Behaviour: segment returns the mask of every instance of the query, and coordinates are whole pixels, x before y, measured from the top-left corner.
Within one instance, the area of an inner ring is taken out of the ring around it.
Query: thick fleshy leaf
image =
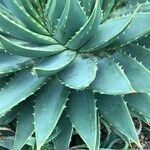
[[[132,57],[136,57],[137,61],[142,62],[142,63],[146,68],[150,70],[150,60],[149,62],[150,56],[150,49],[149,49],[145,47],[143,47],[139,45],[131,44],[132,45],[128,45],[122,48],[124,52],[125,51],[129,56],[131,54]]]
[[[85,11],[87,16],[90,16],[93,10],[95,2],[95,0],[79,0],[81,1],[81,5],[84,9],[84,11]],[[100,1],[101,3],[101,0]]]
[[[32,15],[32,19],[33,18],[39,23],[43,25],[43,22],[41,17],[38,13],[36,9],[35,9],[30,1],[31,0],[20,0],[23,6],[30,15],[31,17]]]
[[[30,58],[20,56],[14,55],[12,55],[8,53],[0,53],[0,74],[2,74],[11,73],[26,67],[28,67],[34,64],[34,61]]]
[[[101,139],[101,131],[100,126],[101,128],[100,123],[100,118],[97,114],[97,134],[96,145],[95,149],[98,150],[100,149]]]
[[[9,52],[19,55],[29,57],[40,57],[49,56],[60,52],[66,49],[66,48],[61,45],[33,45],[29,43],[19,40],[15,40],[7,38],[4,37],[0,35],[1,44],[2,44],[5,49]]]
[[[58,18],[59,20],[63,12],[65,5],[67,1],[65,0],[55,0],[53,1],[48,1],[47,6],[45,11],[45,15],[47,18],[47,22],[48,28],[51,34],[53,34],[55,30],[56,26],[58,22]],[[58,10],[60,11],[55,11]]]
[[[141,38],[134,42],[138,45],[144,47],[149,50],[150,50],[150,34]]]
[[[93,37],[83,46],[82,46],[80,51],[86,52],[91,51],[97,50],[107,46],[114,41],[119,34],[122,33],[129,24],[132,19],[132,17],[126,16],[128,17],[124,16],[126,17],[114,18],[116,19],[110,19],[99,26],[98,30],[95,32]]]
[[[0,115],[8,111],[13,107],[17,105],[19,103],[24,100],[29,96],[33,94],[45,81],[47,78],[47,76],[45,77],[38,78],[38,77],[31,74],[30,70],[26,69],[28,70],[24,70],[16,74],[15,76],[8,84],[4,89],[0,91],[0,97],[1,101],[0,106]]]
[[[75,58],[76,54],[76,52],[68,50],[64,50],[66,51],[60,53],[53,56],[47,57],[38,62],[38,63],[34,68],[34,69],[38,76],[44,75],[48,75],[46,74],[50,75],[54,74],[58,72],[64,68]]]
[[[21,25],[14,21],[9,19],[5,14],[0,11],[0,28],[2,28],[6,33],[9,32],[9,34],[10,34],[22,40],[29,41],[27,42],[32,42],[36,44],[53,44],[57,43],[54,39],[49,36],[45,36],[31,31],[26,28],[22,25]]]
[[[83,89],[89,86],[90,83],[95,79],[97,68],[96,64],[96,60],[90,55],[89,56],[85,55],[80,55],[78,54],[74,60],[62,71],[58,74],[58,76],[65,85],[71,88],[76,89]]]
[[[92,89],[93,90],[98,92],[102,94],[109,94],[113,95],[129,93],[135,92],[134,91],[128,79],[124,73],[124,72],[120,66],[110,58],[109,57],[105,57],[107,58],[99,59],[98,64],[97,63],[98,69],[97,74],[95,79],[90,86]]]
[[[146,3],[148,1],[146,0],[128,0],[128,3],[126,4],[131,5],[137,5],[137,3],[141,3],[139,4],[143,3]]]
[[[69,92],[67,87],[66,89],[63,85],[60,84],[56,78],[52,78],[41,90],[37,95],[36,101],[35,104],[35,126],[36,139],[37,145],[37,149],[40,150],[41,147],[52,133],[65,107]]]
[[[1,6],[6,7],[5,3],[1,0],[0,3]]]
[[[148,13],[150,9],[150,4],[147,0],[146,4],[145,2],[143,3],[140,2],[140,4],[138,3],[135,4],[137,5],[129,5],[131,6],[127,5],[123,7],[121,7],[113,12],[111,15],[113,17],[126,15],[130,15],[131,14],[138,8],[137,13]],[[127,1],[129,0],[125,0],[123,1]],[[124,0],[119,0],[122,1]],[[135,0],[133,0],[131,0],[133,1]],[[139,0],[136,0],[137,1]]]
[[[2,74],[4,75],[0,75],[0,89],[3,89],[11,79],[11,76],[6,75],[8,74]]]
[[[76,31],[76,35],[71,38],[66,45],[68,48],[76,50],[77,49],[78,49],[88,41],[93,35],[99,26],[101,22],[102,14],[100,6],[100,1],[98,0],[95,1],[95,7],[94,5],[93,11],[91,15],[83,27],[81,27],[81,28],[77,33]]]
[[[61,43],[64,44],[72,37],[75,33],[76,32],[84,25],[87,20],[86,15],[84,13],[78,0],[67,0],[66,3],[65,9],[64,10],[56,27],[55,34],[55,39]],[[76,21],[77,20],[79,21]]]
[[[28,14],[28,10],[27,12],[20,1],[19,3],[18,0],[14,0],[8,1],[10,0],[4,0],[4,2],[8,8],[14,15],[16,17],[20,19],[27,27],[29,29],[40,34],[42,34],[49,35],[47,30],[35,20]]]
[[[72,91],[69,97],[69,100],[67,106],[67,112],[72,123],[75,128],[81,137],[85,142],[90,150],[96,150],[97,142],[97,118],[96,103],[93,95],[90,91],[86,90],[82,91],[75,92],[77,91]],[[76,109],[79,108],[81,109]]]
[[[0,9],[1,13],[4,13],[8,18],[17,22],[18,23],[23,25],[23,23],[20,23],[22,22],[17,19],[18,18],[13,17],[13,16],[10,11],[5,4],[3,5],[0,4]],[[1,30],[2,32],[2,29]]]
[[[16,133],[13,146],[13,150],[20,150],[26,143],[33,133],[34,131],[34,127],[33,123],[34,119],[33,112],[34,112],[33,105],[34,104],[33,99],[27,99],[25,103],[19,113],[18,121],[17,122]]]
[[[118,131],[134,142],[138,145],[140,146],[139,142],[134,125],[128,109],[126,104],[124,100],[121,96],[112,96],[96,94],[97,104],[100,115],[116,130]]]
[[[70,143],[73,130],[73,128],[71,123],[69,119],[66,115],[67,114],[63,113],[59,121],[57,126],[60,130],[60,134],[54,139],[54,144],[55,150],[63,150],[61,149],[65,150],[69,148],[69,145]]]
[[[105,0],[105,3],[104,1],[102,6],[104,11],[103,20],[104,22],[110,14],[110,13],[112,9],[115,4],[115,0],[110,0],[112,1],[108,0]],[[100,1],[101,1],[102,0],[100,0]]]
[[[111,46],[110,44],[110,48],[114,47],[114,48],[126,45],[129,43],[130,43],[141,37],[146,35],[149,34],[150,30],[150,14],[148,13],[137,13],[130,24],[123,33],[119,36],[118,40],[117,40],[113,43],[112,44]]]
[[[144,115],[132,108],[133,107],[128,106],[129,109],[131,114],[132,114],[132,116],[137,118],[148,124],[150,123],[150,118]]]
[[[8,124],[12,121],[17,117],[20,110],[21,110],[21,106],[23,105],[19,105],[14,107],[9,111],[4,115],[5,116],[0,117],[0,125],[3,126],[7,125]]]
[[[146,115],[148,117],[150,117],[150,95],[148,94],[136,93],[138,94],[133,94],[125,95],[124,98],[127,103],[130,107],[134,109],[140,113]]]
[[[123,68],[126,75],[130,81],[132,86],[135,91],[140,92],[149,92],[150,90],[150,71],[146,68],[139,62],[135,59],[131,57],[126,54],[122,54],[121,52],[119,52],[115,53],[112,57],[113,58],[118,62],[120,63],[120,64]]]
[[[13,137],[10,137],[0,140],[0,148],[3,150],[5,149],[2,149],[2,147],[10,150],[11,149],[13,148],[13,144],[14,140]]]

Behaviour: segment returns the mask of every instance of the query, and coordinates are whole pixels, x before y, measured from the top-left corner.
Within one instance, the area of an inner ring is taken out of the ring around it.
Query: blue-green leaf
[[[67,1],[65,0],[56,0],[52,1],[54,0],[50,1],[47,3],[47,9],[45,13],[45,15],[47,18],[47,22],[48,28],[51,34],[53,34],[55,30],[56,26],[58,22],[58,18],[59,20],[63,12],[65,5]],[[55,10],[60,10],[58,11]]]
[[[126,45],[129,43],[130,43],[148,34],[149,34],[150,30],[150,14],[148,13],[137,13],[130,24],[126,29],[118,38],[115,42],[110,45],[110,48],[114,47],[114,48]]]
[[[17,117],[20,110],[21,110],[21,106],[23,105],[19,105],[12,108],[12,109],[7,112],[4,116],[0,117],[0,125],[3,126],[7,125]]]
[[[0,10],[0,29],[1,27],[3,31],[7,33],[8,32],[13,36],[14,36],[22,40],[29,41],[27,42],[32,42],[36,44],[55,44],[57,43],[56,40],[55,40],[49,36],[42,35],[31,31],[26,28],[22,25],[21,25],[16,22],[12,20],[9,20],[11,19],[4,14],[6,13],[2,13]]]
[[[61,149],[65,150],[69,148],[69,145],[70,143],[73,130],[72,124],[71,123],[69,119],[66,115],[66,113],[63,113],[59,121],[57,126],[60,130],[60,132],[58,136],[54,139],[54,144],[55,150],[63,150]]]
[[[92,89],[93,90],[98,92],[102,94],[109,94],[113,95],[129,93],[135,92],[134,91],[128,79],[124,73],[124,72],[120,66],[110,58],[108,57],[104,58],[100,58],[97,65],[98,67],[98,69],[97,74],[95,79],[90,86]]]
[[[53,56],[47,57],[38,62],[38,64],[33,68],[37,74],[39,76],[44,75],[48,75],[46,74],[50,75],[54,74],[60,71],[64,68],[70,63],[72,62],[76,55],[76,52],[68,50],[64,50],[66,51],[60,53]]]
[[[30,1],[31,0],[21,0],[21,2],[23,6],[30,15],[31,17],[32,15],[32,19],[33,18],[39,23],[43,25],[43,23],[42,19],[38,13],[36,9],[35,9]]]
[[[65,107],[69,92],[67,87],[66,89],[63,85],[60,84],[56,78],[52,78],[52,79],[48,81],[48,82],[41,90],[37,95],[36,101],[35,104],[35,126],[35,130],[37,146],[37,149],[40,150],[41,146],[45,143],[48,138],[52,133]]]
[[[88,41],[93,35],[99,26],[101,22],[102,14],[100,6],[100,1],[98,0],[95,1],[95,7],[94,5],[93,11],[91,15],[87,21],[84,26],[82,26],[80,30],[77,33],[76,31],[76,35],[71,38],[66,45],[68,48],[76,50],[77,49],[78,49]]]
[[[86,90],[82,91],[77,91],[79,92],[74,91],[70,94],[68,103],[67,108],[67,112],[72,123],[75,128],[81,137],[85,142],[90,150],[96,150],[97,142],[97,118],[96,103],[93,95],[90,91]],[[78,108],[80,109],[77,109]]]
[[[98,109],[100,114],[112,127],[120,132],[120,133],[124,135],[128,138],[134,142],[138,145],[140,146],[140,145],[133,122],[126,104],[122,97],[120,96],[112,96],[96,94],[97,102]]]
[[[123,68],[126,75],[130,81],[132,86],[135,91],[140,92],[149,92],[150,90],[150,71],[144,66],[134,58],[131,57],[126,54],[122,54],[121,52],[117,52],[111,57],[113,58],[118,62],[119,62],[122,67]]]
[[[107,46],[115,40],[116,40],[116,37],[125,30],[126,27],[128,26],[132,19],[132,17],[126,16],[124,17],[117,18],[113,19],[110,19],[99,26],[98,30],[94,33],[94,35],[86,44],[82,46],[80,51],[84,52],[95,51],[93,50],[98,50]]]
[[[131,54],[132,57],[136,57],[137,61],[142,62],[142,63],[146,68],[150,70],[150,60],[149,62],[150,54],[150,49],[149,49],[145,47],[140,46],[140,45],[139,45],[132,44],[128,45],[122,48],[124,52],[125,52],[129,55]],[[149,41],[148,38],[147,41]]]
[[[58,74],[58,76],[65,85],[71,88],[76,89],[83,89],[89,86],[90,83],[95,79],[97,68],[95,60],[91,55],[87,56],[86,55],[82,55],[78,54],[74,60],[63,70]]]
[[[26,143],[33,133],[34,132],[34,128],[33,121],[34,121],[33,112],[34,112],[33,105],[34,104],[33,99],[27,99],[25,103],[22,107],[19,113],[18,121],[17,122],[16,133],[13,146],[13,150],[21,150],[21,149]]]
[[[20,56],[14,55],[12,55],[8,53],[0,53],[0,74],[2,74],[11,73],[26,67],[28,67],[34,64],[35,62],[30,58]]]
[[[40,57],[49,56],[60,52],[66,49],[66,48],[61,45],[35,45],[30,43],[15,39],[12,39],[6,38],[0,35],[1,44],[2,44],[5,49],[9,52],[19,55],[29,57]]]
[[[7,83],[11,80],[11,77],[7,74],[2,74],[4,75],[0,75],[0,89],[3,89],[5,85],[6,87]]]
[[[77,1],[79,0],[67,0],[66,5],[64,10],[56,27],[55,33],[55,37],[60,43],[65,44],[74,34],[75,36],[75,32],[76,32],[84,25],[87,20],[86,16],[83,11],[79,2]],[[78,21],[75,20],[77,19]]]
[[[38,77],[31,74],[30,70],[24,70],[16,74],[14,78],[0,91],[0,97],[1,101],[0,106],[0,115],[8,111],[13,107],[17,105],[19,103],[24,100],[29,96],[33,94],[45,81],[47,78],[47,76],[45,77],[38,78]]]
[[[134,109],[132,107],[128,106],[129,109],[131,114],[132,114],[132,116],[137,118],[141,120],[147,124],[149,124],[150,122],[150,118],[146,116],[143,114],[142,114]]]
[[[125,95],[124,98],[127,103],[130,107],[134,109],[140,113],[141,113],[147,116],[148,117],[150,117],[150,94],[136,93],[138,94],[133,94]]]
[[[13,0],[9,1],[8,0],[4,0],[4,2],[8,8],[15,16],[16,17],[20,19],[27,27],[29,29],[40,34],[42,34],[49,35],[47,30],[40,24],[30,16],[23,6],[22,3],[17,0]]]
[[[95,0],[78,0],[81,1],[81,4],[84,9],[84,11],[85,11],[87,16],[90,16],[93,10],[95,2]],[[99,1],[101,2],[102,0]]]
[[[105,0],[105,2],[103,2],[103,11],[104,9],[103,21],[105,21],[110,14],[112,9],[115,4],[115,1],[117,0],[110,0],[112,1],[108,0]],[[101,1],[102,0],[100,0],[100,1]],[[117,2],[116,1],[116,3],[117,3]]]
[[[1,145],[0,149],[2,147],[10,150],[11,148],[12,150],[14,139],[13,137],[9,137],[1,140],[0,141],[0,147]],[[2,148],[2,150],[3,150],[3,149]]]

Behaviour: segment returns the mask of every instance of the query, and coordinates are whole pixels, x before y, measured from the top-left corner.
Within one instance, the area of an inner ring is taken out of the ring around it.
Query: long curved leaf
[[[55,32],[56,26],[58,22],[58,18],[59,20],[64,10],[65,5],[67,1],[65,0],[60,0],[62,1],[58,0],[53,0],[55,1],[48,2],[47,5],[45,12],[45,16],[47,17],[47,23],[50,33],[53,34]],[[55,11],[58,10],[60,11]]]
[[[60,71],[73,61],[74,57],[75,59],[76,53],[76,52],[68,50],[64,50],[66,51],[60,53],[53,56],[52,56],[45,58],[38,62],[38,64],[33,68],[37,74],[38,76],[45,75],[49,74],[50,75],[54,74]]]
[[[75,92],[77,91],[75,91],[71,92],[67,106],[67,112],[72,123],[75,128],[79,134],[85,142],[90,150],[96,150],[97,146],[97,125],[97,118],[96,103],[93,95],[90,91],[86,90],[82,91]],[[77,109],[78,108],[80,109]]]
[[[13,55],[6,53],[0,53],[0,74],[4,74],[11,73],[26,67],[29,67],[35,63],[31,58],[24,57],[15,55]]]
[[[17,122],[16,133],[13,146],[13,150],[19,150],[23,147],[34,132],[34,127],[33,123],[34,119],[33,114],[34,110],[33,108],[34,104],[33,99],[27,99],[25,103],[19,113],[18,121]]]
[[[115,40],[116,40],[116,37],[124,31],[127,26],[128,26],[132,19],[132,17],[126,16],[124,17],[117,18],[113,19],[115,18],[110,19],[107,21],[101,24],[98,29],[94,34],[94,35],[86,44],[82,46],[80,51],[84,52],[88,52],[96,50],[98,50],[107,46]],[[113,31],[112,29],[113,27]]]
[[[55,44],[57,45],[33,45],[29,43],[27,43],[23,41],[15,39],[13,40],[14,39],[5,38],[5,37],[0,35],[1,44],[2,44],[5,49],[9,52],[19,55],[29,57],[40,57],[49,56],[60,52],[66,49],[66,48],[61,45]]]
[[[30,15],[31,17],[32,15],[32,19],[33,18],[39,23],[43,25],[43,22],[41,17],[38,13],[36,9],[35,9],[30,1],[31,0],[20,0],[23,6]]]
[[[67,87],[66,89],[63,85],[60,84],[56,78],[53,78],[49,81],[48,81],[47,85],[44,86],[38,94],[35,103],[35,110],[34,114],[35,118],[35,130],[37,146],[37,149],[40,150],[40,149],[52,133],[65,107],[69,92]]]
[[[71,123],[69,119],[66,115],[66,113],[63,113],[58,123],[58,128],[60,129],[60,133],[54,140],[54,144],[55,150],[60,150],[64,149],[64,150],[69,148],[69,145],[70,143],[73,130],[72,124]]]
[[[1,27],[4,31],[5,32],[9,32],[10,35],[11,33],[11,35],[16,37],[22,40],[29,41],[27,42],[32,42],[36,44],[55,44],[57,43],[54,39],[49,36],[45,36],[31,31],[26,28],[23,26],[19,24],[14,21],[9,19],[5,14],[0,11],[0,29]]]
[[[115,61],[119,62],[122,67],[123,68],[126,75],[130,81],[132,86],[135,91],[140,92],[149,92],[150,90],[150,71],[144,66],[134,58],[131,57],[126,54],[122,54],[121,52],[116,52],[118,53],[113,53],[115,54],[111,57],[115,59]]]
[[[122,97],[120,96],[112,96],[96,94],[98,110],[99,110],[101,116],[114,128],[124,135],[128,138],[130,139],[138,145],[140,146],[140,145],[133,122],[126,104]]]
[[[10,0],[12,1],[5,0],[4,2],[9,10],[15,15],[15,17],[19,18],[27,27],[29,29],[40,34],[42,34],[49,35],[47,30],[40,24],[35,20],[28,14],[28,10],[27,12],[20,1],[19,3],[18,0]]]
[[[12,121],[18,116],[20,109],[21,111],[21,106],[23,105],[19,105],[14,107],[9,111],[4,115],[5,116],[0,117],[0,125],[3,126],[7,125]]]
[[[118,40],[117,40],[113,43],[112,44],[111,46],[110,44],[110,48],[114,47],[114,48],[126,45],[129,43],[133,42],[133,41],[137,40],[137,39],[149,34],[150,32],[150,25],[149,27],[150,21],[150,14],[149,12],[147,13],[137,13],[130,24],[126,29],[118,38]]]
[[[65,44],[75,33],[76,32],[84,25],[87,19],[85,14],[84,13],[78,0],[67,0],[66,3],[65,8],[61,16],[59,21],[56,26],[55,34],[54,35],[56,36],[54,36],[60,43]],[[75,20],[78,19],[78,21]]]
[[[150,94],[144,93],[145,94],[141,93],[136,93],[138,94],[133,94],[125,95],[124,98],[127,103],[130,107],[134,109],[140,113],[141,113],[147,116],[148,117],[150,117]]]
[[[131,57],[136,57],[137,61],[142,62],[142,63],[146,68],[150,70],[150,60],[149,62],[150,54],[150,50],[148,48],[140,46],[140,45],[131,44],[129,45],[128,45],[122,48],[124,52],[128,53],[126,54],[133,56]],[[148,38],[147,41],[149,41]]]
[[[19,103],[24,100],[29,96],[33,94],[43,83],[47,78],[47,77],[48,76],[39,78],[36,76],[32,75],[29,69],[25,70],[24,70],[16,74],[14,78],[0,91],[0,101],[1,99],[0,106],[0,115],[6,112]]]
[[[80,30],[77,33],[76,31],[76,35],[71,38],[67,43],[66,46],[71,49],[75,49],[74,50],[78,49],[88,41],[93,35],[99,26],[101,22],[102,14],[100,6],[100,1],[98,0],[95,1],[95,7],[94,5],[93,11],[91,15],[87,21],[84,26],[82,26]]]

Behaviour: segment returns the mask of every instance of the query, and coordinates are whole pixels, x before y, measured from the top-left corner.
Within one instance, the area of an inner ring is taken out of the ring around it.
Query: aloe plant
[[[0,145],[11,150],[31,149],[42,150],[50,149],[63,150],[68,150],[72,138],[76,137],[80,144],[72,144],[77,149],[99,150],[101,148],[111,148],[114,142],[120,139],[129,146],[132,142],[141,147],[138,137],[137,131],[133,122],[133,116],[149,124],[150,122],[150,60],[150,2],[146,0],[77,0],[0,0],[0,122],[1,126],[9,126],[15,130],[15,136],[7,133],[6,139],[0,139]],[[105,126],[108,132],[108,136],[103,140],[103,132],[99,133],[102,128],[100,124]],[[31,145],[28,147],[24,146]]]

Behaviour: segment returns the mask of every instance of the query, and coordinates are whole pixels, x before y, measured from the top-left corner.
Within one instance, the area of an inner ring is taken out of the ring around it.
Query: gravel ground
[[[141,145],[144,150],[150,150],[150,125],[148,125],[144,123],[141,124],[143,124],[142,127],[142,131],[139,136],[139,138]],[[137,148],[133,143],[133,149],[137,149]]]
[[[140,141],[143,148],[144,149],[150,150],[150,137],[147,137],[143,135],[140,136]]]

